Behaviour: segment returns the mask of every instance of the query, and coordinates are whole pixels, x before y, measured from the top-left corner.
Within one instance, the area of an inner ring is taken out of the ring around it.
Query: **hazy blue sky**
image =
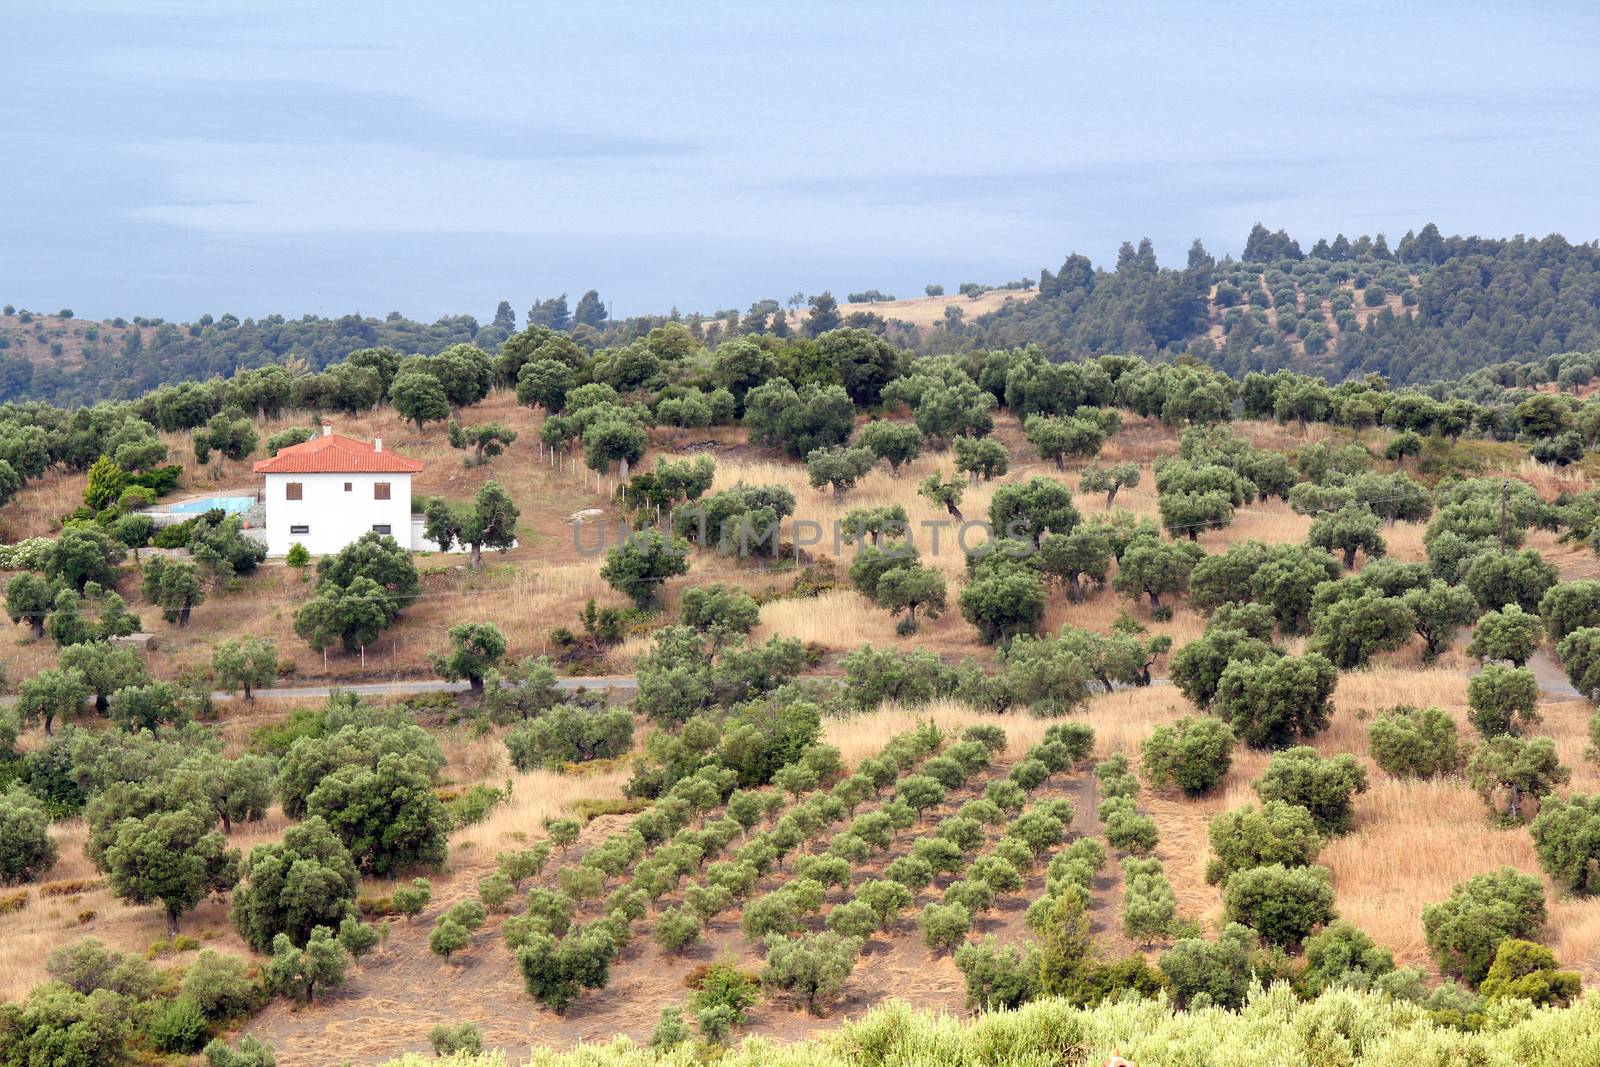
[[[496,303],[597,287],[618,313],[747,305],[758,297],[874,287],[909,295],[928,282],[1005,281],[1082,251],[1104,262],[1123,239],[1150,235],[1164,261],[1179,261],[1192,237],[1235,254],[1256,219],[1301,237],[1384,230],[1394,239],[1431,218],[1448,232],[1600,234],[1600,8],[1582,3],[1289,3],[759,2],[414,3],[18,0],[6,6],[0,50],[0,300],[38,309],[191,318],[203,312],[491,314]]]

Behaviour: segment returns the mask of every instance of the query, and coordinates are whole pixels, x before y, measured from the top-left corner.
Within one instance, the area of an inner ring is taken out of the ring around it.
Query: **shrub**
[[[675,1006],[662,1007],[660,1019],[652,1031],[649,1043],[651,1049],[655,1051],[667,1051],[691,1039],[691,1032],[683,1020],[681,1009]]]
[[[471,934],[467,928],[445,916],[438,921],[430,933],[428,944],[431,952],[444,958],[447,962],[454,953],[466,948],[471,942]]]
[[[561,704],[517,727],[507,734],[505,740],[512,763],[520,772],[542,767],[557,767],[562,764],[614,758],[630,751],[633,743],[634,721],[629,708],[619,708],[598,712],[572,704]]]
[[[347,849],[321,818],[314,816],[286,830],[281,842],[259,845],[251,851],[244,872],[244,883],[234,891],[230,919],[248,945],[260,952],[268,950],[278,933],[287,933],[292,944],[304,944],[316,926],[334,929],[349,912],[356,897],[358,873]]]
[[[1182,939],[1161,955],[1159,966],[1171,983],[1174,1003],[1181,1008],[1202,1005],[1234,1010],[1243,1005],[1252,975],[1250,953],[1255,936],[1246,928],[1231,923],[1215,943],[1196,938]]]
[[[1235,738],[1232,729],[1225,723],[1213,717],[1186,717],[1171,725],[1159,726],[1143,741],[1141,749],[1143,775],[1156,788],[1172,783],[1188,794],[1204,793],[1221,781],[1230,769]]]
[[[865,902],[858,900],[853,900],[834,907],[828,914],[826,922],[827,929],[843,937],[866,939],[879,929],[880,925],[876,912]]]
[[[982,1011],[1014,1009],[1033,999],[1038,993],[1037,963],[1030,952],[1014,946],[999,947],[991,936],[981,942],[962,944],[955,952],[955,963],[965,979],[968,1009]]]
[[[801,922],[794,898],[786,892],[775,891],[757,899],[744,908],[741,918],[741,929],[747,939],[758,940],[770,934],[789,934],[800,928]]]
[[[1537,705],[1539,690],[1535,674],[1524,668],[1509,668],[1499,664],[1489,664],[1471,679],[1468,686],[1469,720],[1487,739],[1509,733],[1522,733],[1527,727],[1540,721]]]
[[[95,938],[85,938],[71,944],[58,947],[52,951],[46,961],[46,971],[53,978],[74,991],[86,995],[100,989],[135,1000],[144,1000],[157,995],[161,985],[161,978],[146,960],[141,957],[108,949],[104,943]]]
[[[919,917],[919,923],[925,944],[934,952],[947,951],[964,942],[971,926],[971,912],[960,903],[933,903],[925,906]]]
[[[409,921],[426,908],[431,899],[431,885],[426,878],[414,878],[408,886],[397,887],[392,896],[393,906],[397,912],[406,916]]]
[[[1366,770],[1353,755],[1346,753],[1325,759],[1309,746],[1299,746],[1273,755],[1263,775],[1252,785],[1263,801],[1279,800],[1289,804],[1297,804],[1307,809],[1324,834],[1348,833],[1353,819],[1353,796],[1367,789]]]
[[[1268,801],[1261,808],[1247,807],[1220,813],[1211,820],[1209,834],[1214,856],[1206,866],[1206,880],[1212,884],[1223,882],[1234,872],[1271,864],[1289,867],[1310,865],[1322,847],[1323,840],[1309,811],[1300,806],[1279,801]]]
[[[1516,667],[1522,667],[1533,654],[1546,636],[1540,617],[1530,612],[1525,612],[1517,604],[1508,604],[1498,610],[1491,610],[1481,616],[1467,648],[1468,654],[1482,660],[1508,660]]]
[[[969,877],[987,884],[994,893],[1016,892],[1023,887],[1023,879],[1016,867],[1006,858],[992,854],[981,857],[975,861],[969,869]]]
[[[1123,861],[1125,893],[1124,897],[1123,931],[1130,939],[1145,943],[1167,936],[1176,918],[1177,905],[1175,895],[1159,860],[1131,858]]]
[[[1546,802],[1529,828],[1543,869],[1559,887],[1588,897],[1600,892],[1600,795],[1577,794],[1567,798],[1553,797]]]
[[[1537,814],[1543,798],[1570,779],[1570,771],[1561,765],[1553,741],[1548,737],[1522,738],[1502,733],[1476,748],[1467,764],[1468,779],[1501,823],[1507,825],[1526,822]]]
[[[1110,818],[1104,820],[1104,831],[1108,842],[1119,851],[1141,854],[1151,852],[1158,844],[1158,829],[1153,819],[1135,812],[1131,807],[1115,809]]]
[[[244,1014],[255,1005],[255,989],[248,976],[245,962],[237,957],[206,949],[199,953],[184,975],[181,985],[182,995],[197,1005],[208,1020],[221,1020]]]
[[[146,1027],[153,1045],[160,1051],[170,1053],[191,1053],[199,1051],[209,1037],[207,1021],[198,1004],[190,997],[180,996],[158,1007]]]
[[[20,790],[0,794],[0,885],[18,883],[36,878],[53,866],[57,858],[57,847],[49,833],[49,817],[42,806],[29,794]]]
[[[458,1054],[477,1055],[483,1053],[483,1039],[481,1030],[475,1023],[466,1021],[454,1024],[437,1024],[430,1030],[428,1039],[435,1056],[454,1056]]]
[[[995,891],[985,882],[970,878],[954,881],[946,888],[941,902],[947,905],[956,904],[964,907],[970,915],[975,916],[991,910],[994,904]]]
[[[1564,1007],[1578,997],[1582,980],[1577,972],[1559,970],[1554,954],[1543,945],[1517,938],[1508,938],[1500,943],[1488,972],[1480,987],[1483,998],[1490,1003],[1502,999],[1524,1000],[1540,1007],[1553,1006]]]
[[[1290,867],[1275,864],[1238,871],[1229,877],[1223,891],[1226,918],[1256,930],[1267,943],[1290,948],[1299,946],[1312,930],[1334,919],[1334,898],[1329,870],[1322,867]]]
[[[1240,739],[1254,748],[1273,748],[1326,729],[1331,716],[1330,699],[1337,681],[1337,672],[1327,659],[1314,651],[1300,657],[1280,656],[1255,662],[1233,661],[1219,675],[1212,710],[1229,722]]]
[[[808,1010],[814,1013],[821,1004],[837,995],[852,970],[862,945],[860,938],[842,937],[832,931],[791,937],[773,936],[766,940],[767,958],[761,981],[769,986],[787,991],[801,998]]]
[[[204,1051],[208,1067],[276,1067],[276,1059],[272,1046],[260,1043],[252,1036],[247,1035],[240,1038],[236,1045],[230,1045],[220,1039],[215,1039],[206,1045]]]
[[[1393,956],[1388,950],[1375,944],[1369,936],[1347,921],[1337,920],[1305,941],[1306,968],[1301,979],[1307,994],[1315,996],[1329,989],[1344,987],[1362,989],[1371,989],[1377,980],[1394,971]]]
[[[855,899],[870,908],[876,917],[880,928],[887,929],[896,922],[901,912],[912,904],[914,899],[912,889],[893,873],[893,862],[885,872],[888,877],[867,882],[860,887]],[[927,878],[914,888],[919,889],[927,885],[931,878],[931,869]],[[897,864],[910,858],[901,857]]]
[[[662,948],[671,953],[680,953],[698,941],[702,931],[701,919],[686,907],[664,910],[657,918],[653,932],[653,938]]]
[[[1380,714],[1369,728],[1369,750],[1379,767],[1390,774],[1402,777],[1433,777],[1453,773],[1461,769],[1465,757],[1459,743],[1456,723],[1449,714],[1436,707],[1422,708],[1407,706],[1397,706]]]
[[[1426,941],[1441,970],[1478,985],[1485,978],[1501,942],[1509,938],[1529,939],[1546,921],[1547,916],[1541,880],[1506,866],[1495,872],[1480,874],[1456,885],[1447,900],[1424,907],[1422,917]]]

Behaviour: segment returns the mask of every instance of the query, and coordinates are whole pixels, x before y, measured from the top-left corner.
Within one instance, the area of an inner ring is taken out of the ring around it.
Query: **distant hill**
[[[1455,378],[1496,363],[1600,347],[1600,244],[1573,244],[1560,236],[1503,240],[1442,236],[1432,224],[1404,237],[1392,252],[1382,238],[1319,240],[1308,255],[1284,232],[1252,231],[1241,260],[1215,260],[1196,242],[1183,269],[1160,268],[1149,243],[1125,244],[1113,270],[1096,269],[1085,256],[1069,256],[1058,273],[1042,272],[1037,301],[1008,304],[966,330],[962,343],[990,347],[1038,344],[1058,359],[1113,353],[1194,355],[1232,374],[1288,368],[1337,380],[1376,372],[1401,385]]]
[[[1400,386],[1454,379],[1496,364],[1600,348],[1600,244],[1573,244],[1562,237],[1496,239],[1443,236],[1431,223],[1390,249],[1382,236],[1318,240],[1307,253],[1287,234],[1258,225],[1247,238],[1241,258],[1215,259],[1196,241],[1183,268],[1161,268],[1149,241],[1126,244],[1109,270],[1078,254],[1014,287],[891,300],[870,292],[837,307],[842,323],[879,330],[896,342],[931,352],[1037,345],[1056,360],[1123,352],[1151,357],[1191,355],[1233,375],[1287,368],[1337,381],[1376,372]],[[424,324],[398,315],[243,319],[230,315],[184,324],[142,318],[98,322],[6,308],[0,319],[0,400],[41,399],[64,405],[133,398],[160,386],[281,362],[317,371],[357,349],[385,345],[403,353],[433,354],[454,343],[471,343],[491,353],[522,324],[504,301],[490,323],[462,314]],[[535,302],[528,318],[567,329],[585,349],[626,343],[666,320],[665,315],[606,322],[598,295],[590,291],[570,315],[564,297]],[[732,310],[678,317],[712,345],[734,334],[773,329],[780,304],[760,300],[743,316]],[[809,312],[795,314],[791,328],[805,329]]]

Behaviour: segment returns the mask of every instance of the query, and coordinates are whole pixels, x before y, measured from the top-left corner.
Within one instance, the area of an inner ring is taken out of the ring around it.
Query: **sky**
[[[617,315],[743,307],[760,298],[869,289],[914,296],[926,285],[1032,277],[1075,251],[1108,263],[1121,241],[1150,236],[1163,263],[1180,263],[1195,236],[1216,254],[1236,253],[1256,220],[1299,237],[1405,231],[1434,220],[1447,233],[1600,235],[1600,8],[1585,3],[1058,2],[903,0],[522,3],[16,0],[6,5],[0,67],[0,302],[91,317],[389,313],[424,319],[467,312],[487,321],[502,298],[522,312],[536,298],[597,288]]]

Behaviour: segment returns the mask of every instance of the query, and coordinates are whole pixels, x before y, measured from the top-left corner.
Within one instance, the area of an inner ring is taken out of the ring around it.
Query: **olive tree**
[[[1267,944],[1289,948],[1298,947],[1313,930],[1333,920],[1336,916],[1330,871],[1323,867],[1288,867],[1273,863],[1238,871],[1228,878],[1223,890],[1225,918],[1256,930]]]
[[[1327,659],[1314,651],[1300,657],[1278,656],[1251,662],[1233,661],[1221,672],[1211,710],[1232,724],[1235,734],[1253,748],[1276,748],[1326,729],[1331,718],[1330,700],[1337,681],[1337,672]]]
[[[1271,799],[1260,807],[1248,806],[1215,815],[1209,825],[1209,838],[1213,854],[1206,867],[1205,878],[1210,885],[1225,882],[1234,872],[1271,864],[1289,867],[1310,865],[1321,849],[1325,840],[1310,812],[1300,805]]]
[[[1081,474],[1078,491],[1086,493],[1106,493],[1106,506],[1108,510],[1113,506],[1116,495],[1120,489],[1137,487],[1141,474],[1139,466],[1134,463],[1121,463],[1108,467],[1102,467],[1096,464],[1086,467]]]
[[[1158,726],[1141,744],[1142,773],[1154,787],[1172,783],[1188,794],[1199,794],[1211,789],[1225,777],[1231,766],[1235,736],[1229,725],[1213,717],[1183,717],[1173,724]]]
[[[1251,784],[1263,801],[1280,801],[1301,806],[1310,812],[1320,831],[1326,834],[1341,834],[1350,831],[1353,823],[1353,797],[1367,789],[1366,770],[1353,754],[1345,753],[1325,758],[1310,746],[1299,746],[1274,754],[1260,778]]]
[[[1525,668],[1509,668],[1499,664],[1490,664],[1473,677],[1468,685],[1469,721],[1487,738],[1509,733],[1521,733],[1529,726],[1542,721],[1537,709],[1539,690],[1535,674]]]
[[[1515,603],[1508,603],[1502,608],[1485,612],[1480,618],[1466,652],[1482,661],[1503,660],[1511,662],[1514,667],[1522,668],[1544,639],[1544,628],[1539,616],[1526,612]]]
[[[1352,502],[1333,512],[1323,514],[1312,522],[1307,541],[1313,546],[1342,554],[1343,564],[1346,570],[1354,569],[1357,552],[1362,552],[1370,559],[1381,557],[1386,553],[1386,543],[1379,533],[1381,519],[1366,505]]]
[[[1368,729],[1369,751],[1380,768],[1390,774],[1402,777],[1435,777],[1456,772],[1462,767],[1465,757],[1455,721],[1449,714],[1436,707],[1420,708],[1408,706],[1396,706],[1379,714]]]
[[[1485,979],[1501,942],[1510,938],[1531,939],[1545,923],[1547,916],[1543,885],[1536,876],[1523,874],[1508,866],[1497,871],[1481,874],[1456,885],[1448,899],[1423,908],[1422,917],[1426,942],[1441,970],[1475,984]]]

